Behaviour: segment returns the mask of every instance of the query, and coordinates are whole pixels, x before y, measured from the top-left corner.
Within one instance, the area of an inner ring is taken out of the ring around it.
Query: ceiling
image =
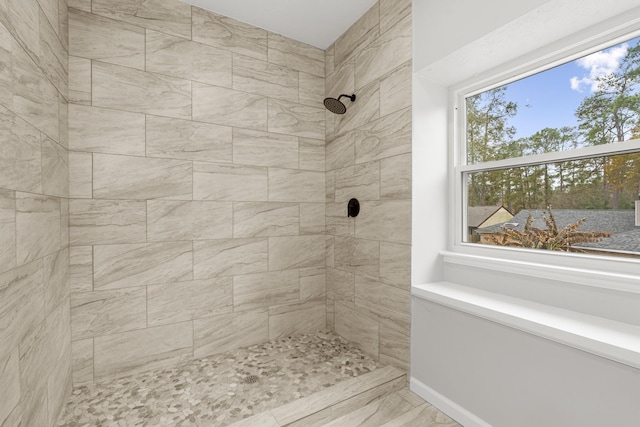
[[[378,0],[182,0],[188,3],[219,14],[247,23],[316,47],[324,50],[328,47],[367,11]]]

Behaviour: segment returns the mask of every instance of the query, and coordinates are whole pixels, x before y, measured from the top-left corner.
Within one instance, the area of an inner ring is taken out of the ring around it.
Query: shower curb
[[[406,387],[406,372],[396,367],[386,366],[361,376],[350,379],[333,386],[300,399],[291,402],[274,409],[263,412],[232,424],[228,427],[273,427],[320,426],[336,419],[347,413],[360,408],[382,397]]]

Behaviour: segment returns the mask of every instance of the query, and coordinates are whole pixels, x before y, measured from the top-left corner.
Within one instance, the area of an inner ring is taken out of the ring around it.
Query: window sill
[[[412,286],[411,295],[531,334],[636,368],[640,369],[640,327],[624,323],[502,295],[476,289],[448,282],[438,282]]]
[[[637,261],[629,262],[624,259],[616,259],[608,260],[602,257],[596,257],[571,254],[562,254],[528,250],[516,250],[509,248],[510,256],[521,255],[520,259],[509,259],[486,255],[476,255],[465,253],[444,251],[440,253],[443,259],[444,263],[460,265],[506,273],[510,273],[543,279],[565,282],[580,286],[593,287],[631,293],[640,294],[640,276],[630,273],[639,269]],[[496,248],[477,248],[479,253],[496,250]],[[569,267],[558,263],[566,264],[570,262],[576,267]],[[521,258],[525,258],[533,261],[525,261]],[[605,271],[604,266],[610,267]],[[504,252],[504,248],[497,251]]]

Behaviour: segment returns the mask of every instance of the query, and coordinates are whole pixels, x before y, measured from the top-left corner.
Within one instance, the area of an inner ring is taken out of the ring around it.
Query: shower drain
[[[244,379],[244,383],[249,384],[253,384],[259,381],[259,377],[255,375],[249,375]]]

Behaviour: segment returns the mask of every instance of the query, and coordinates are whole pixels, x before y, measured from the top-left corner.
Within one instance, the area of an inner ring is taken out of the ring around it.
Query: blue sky
[[[507,85],[507,99],[518,103],[518,114],[509,123],[517,128],[516,138],[529,136],[546,127],[559,128],[565,126],[574,126],[578,124],[574,112],[584,98],[593,94],[595,77],[615,71],[619,67],[619,62],[624,56],[627,46],[634,46],[640,39],[636,38],[626,43],[610,48]]]

